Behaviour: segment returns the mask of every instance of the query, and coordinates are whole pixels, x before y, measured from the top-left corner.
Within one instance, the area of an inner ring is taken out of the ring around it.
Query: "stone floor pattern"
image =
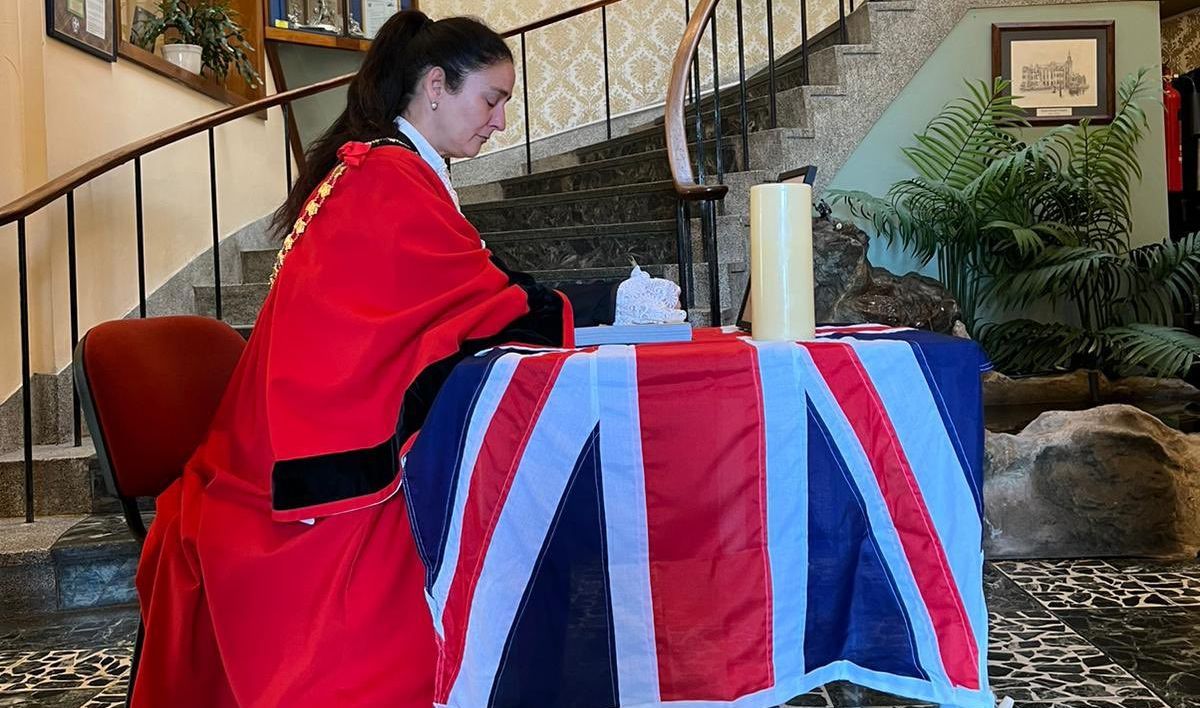
[[[1011,697],[1019,708],[1200,708],[1200,563],[1194,561],[1166,564],[1117,560],[1001,562],[988,565],[986,579],[990,618],[989,678],[998,697]],[[126,607],[107,610],[0,619],[0,706],[94,707],[122,705],[136,623],[136,611]],[[874,708],[921,705],[847,684],[832,684],[788,702],[793,706]]]

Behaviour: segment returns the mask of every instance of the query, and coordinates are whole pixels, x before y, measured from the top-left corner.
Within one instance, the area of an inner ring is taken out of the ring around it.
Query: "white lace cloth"
[[[679,307],[680,286],[669,280],[652,277],[636,265],[632,270],[630,278],[618,285],[614,325],[680,323],[686,321],[687,313]]]

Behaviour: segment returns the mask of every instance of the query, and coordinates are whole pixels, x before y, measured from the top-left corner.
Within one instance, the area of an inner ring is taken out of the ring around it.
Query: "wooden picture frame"
[[[118,11],[117,0],[45,0],[46,31],[48,36],[110,62],[116,62],[118,43]]]
[[[1026,118],[1032,125],[1057,125],[1075,123],[1087,117],[1093,124],[1111,122],[1115,112],[1115,22],[1110,20],[1049,23],[998,23],[992,25],[992,75],[1011,81],[1011,93],[1019,97],[1015,103],[1025,110]]]

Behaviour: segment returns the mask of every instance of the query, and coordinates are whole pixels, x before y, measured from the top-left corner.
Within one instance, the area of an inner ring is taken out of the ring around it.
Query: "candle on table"
[[[812,186],[800,183],[774,183],[757,185],[751,188],[750,223],[751,274],[752,336],[755,340],[794,341],[813,339],[815,335],[815,318],[812,222]]]

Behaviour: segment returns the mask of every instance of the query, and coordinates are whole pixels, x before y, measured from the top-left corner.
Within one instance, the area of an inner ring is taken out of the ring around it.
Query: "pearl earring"
[[[431,102],[431,109],[435,111],[436,111],[438,107],[438,103],[436,102]]]

